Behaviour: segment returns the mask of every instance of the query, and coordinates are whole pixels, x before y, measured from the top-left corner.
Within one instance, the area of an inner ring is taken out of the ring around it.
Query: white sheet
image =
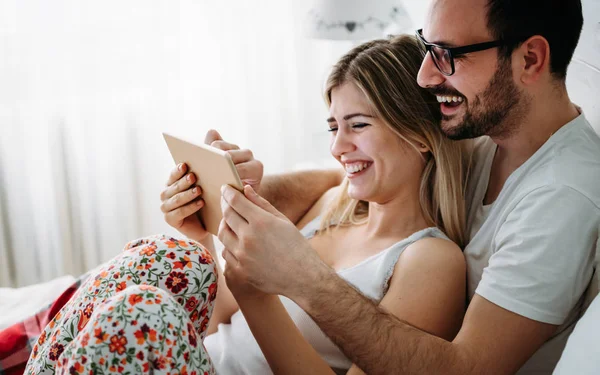
[[[73,276],[67,275],[44,283],[18,288],[0,288],[0,330],[29,316],[34,314],[42,308],[48,305],[73,283],[77,279]]]

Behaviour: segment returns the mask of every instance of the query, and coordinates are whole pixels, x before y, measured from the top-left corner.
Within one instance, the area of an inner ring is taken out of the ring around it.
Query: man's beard
[[[475,138],[484,135],[499,138],[508,137],[522,119],[529,105],[529,98],[517,88],[512,79],[510,60],[505,61],[501,58],[499,62],[499,66],[483,93],[476,96],[460,123],[450,128],[441,128],[448,138],[456,140]],[[452,116],[442,115],[442,121],[450,121]]]

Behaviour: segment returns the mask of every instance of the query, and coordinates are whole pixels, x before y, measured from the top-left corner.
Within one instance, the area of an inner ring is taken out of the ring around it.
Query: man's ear
[[[519,48],[514,51],[513,55],[513,59],[516,59],[516,66],[519,69],[517,73],[519,81],[525,85],[529,85],[537,82],[544,73],[550,71],[550,48],[548,42],[543,36],[535,35],[526,40]]]

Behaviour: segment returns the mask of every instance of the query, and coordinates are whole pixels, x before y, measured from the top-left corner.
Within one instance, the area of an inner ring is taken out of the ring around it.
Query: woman
[[[330,109],[329,130],[332,134],[331,153],[345,167],[346,175],[341,186],[325,194],[297,224],[312,247],[339,275],[392,314],[416,327],[449,340],[457,333],[464,312],[465,290],[465,266],[459,246],[464,240],[463,162],[460,145],[445,138],[439,128],[438,106],[435,98],[417,86],[416,77],[422,58],[422,51],[413,37],[403,36],[394,39],[372,41],[355,48],[340,60],[329,77],[325,97]],[[361,373],[297,305],[283,297],[265,295],[248,286],[229,279],[230,291],[219,276],[219,291],[215,298],[215,269],[210,254],[193,241],[181,241],[165,238],[151,238],[127,247],[125,254],[108,263],[80,289],[86,291],[74,297],[48,326],[34,349],[28,368],[29,373],[53,372],[113,371],[157,371],[180,373],[200,371],[228,374],[278,372],[330,373],[333,369],[352,374]],[[200,241],[213,253],[212,239],[201,227],[194,214],[202,205],[199,191],[190,188],[196,178],[183,165],[174,170],[162,198],[165,216],[189,237]],[[206,324],[216,298],[213,318]],[[222,149],[234,147],[221,142]],[[199,341],[208,333],[203,346]]]

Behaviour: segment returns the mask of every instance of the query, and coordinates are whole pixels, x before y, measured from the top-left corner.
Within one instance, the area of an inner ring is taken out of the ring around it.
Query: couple
[[[224,219],[219,232],[227,262],[224,279],[212,260],[210,240],[193,215],[202,205],[201,192],[190,188],[196,178],[181,166],[173,172],[162,198],[167,221],[203,244],[160,237],[142,239],[127,246],[127,250],[88,280],[42,334],[29,362],[29,373],[99,370],[118,372],[133,369],[185,373],[193,370],[262,373],[270,368],[277,373],[331,373],[333,369],[351,373],[551,373],[583,307],[584,293],[591,278],[600,222],[600,140],[565,91],[565,74],[582,26],[581,4],[577,1],[533,2],[520,3],[496,0],[433,0],[423,31],[415,38],[405,37],[368,43],[353,50],[335,66],[325,94],[330,108],[331,152],[347,169],[342,185],[336,172],[307,173],[261,179],[263,170],[250,153],[218,139],[213,145],[230,151],[242,178],[253,183],[241,193],[228,189],[223,190]],[[447,140],[442,133],[453,139],[484,137],[476,140],[466,188],[466,152],[459,143]],[[254,193],[255,189],[290,219]]]

